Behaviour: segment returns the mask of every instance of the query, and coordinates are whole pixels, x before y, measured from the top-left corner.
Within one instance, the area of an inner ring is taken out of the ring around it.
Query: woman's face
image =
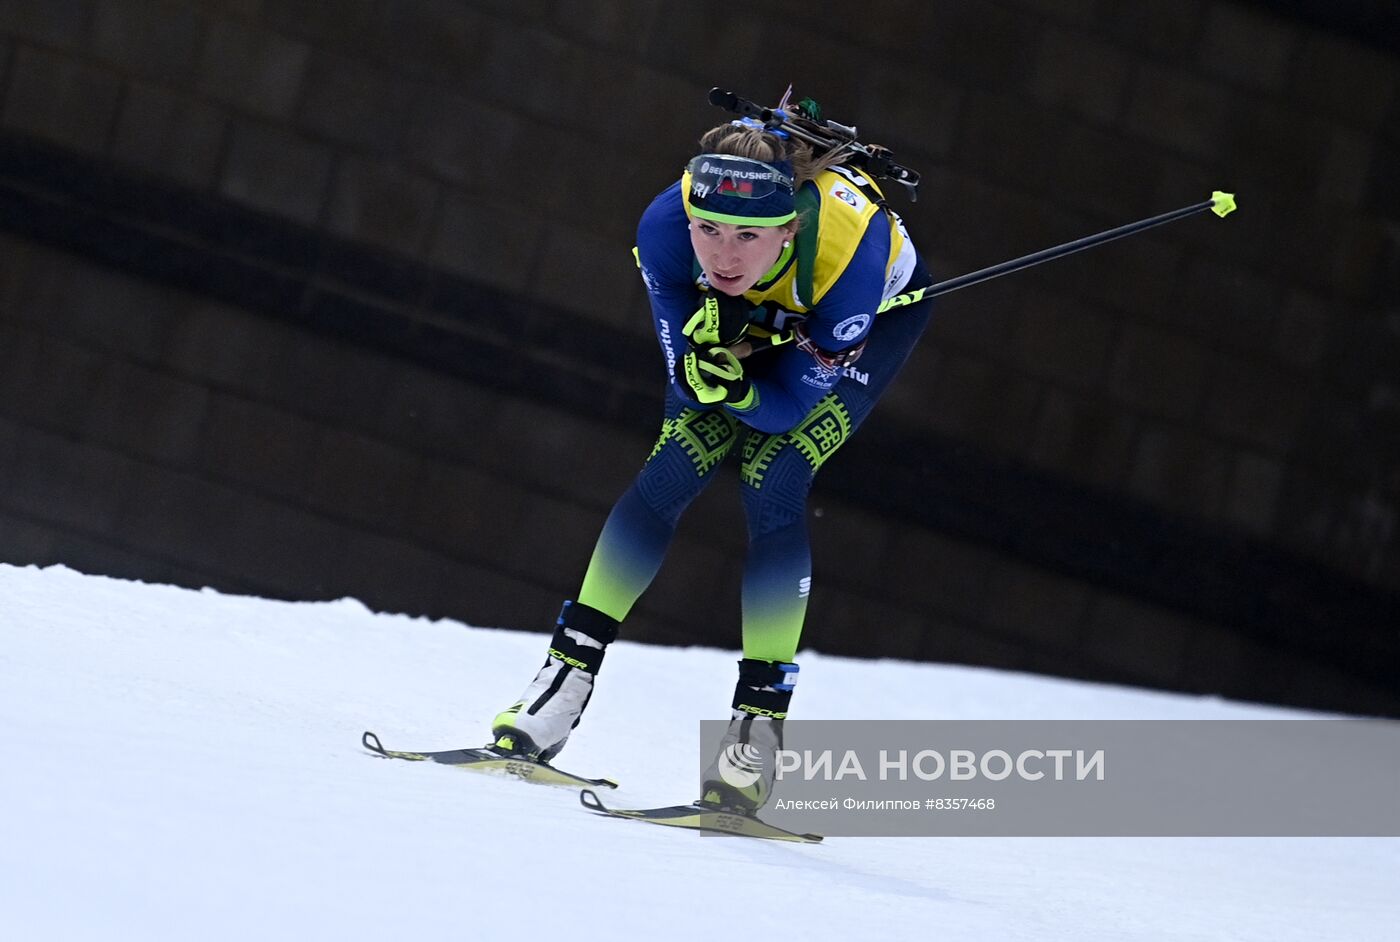
[[[690,226],[690,237],[695,254],[711,286],[728,295],[737,296],[754,286],[758,281],[777,261],[791,232],[787,226],[743,226],[694,218]]]

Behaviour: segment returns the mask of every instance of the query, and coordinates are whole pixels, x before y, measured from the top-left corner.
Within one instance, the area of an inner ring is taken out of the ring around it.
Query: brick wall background
[[[659,421],[658,356],[629,249],[637,216],[722,114],[704,100],[711,84],[774,101],[789,81],[925,174],[918,204],[892,196],[936,271],[944,278],[1234,189],[1242,209],[1223,222],[1207,214],[945,297],[923,345],[864,432],[823,472],[813,500],[816,582],[806,644],[828,652],[950,660],[1342,709],[1400,713],[1397,511],[1400,496],[1400,55],[1259,3],[1074,0],[864,4],[861,17],[819,18],[794,0],[755,0],[721,30],[706,5],[563,0],[0,0],[0,559],[291,598],[357,597],[378,608],[542,630],[577,586],[604,515],[646,456]],[[736,645],[742,526],[733,479],[720,481],[688,515],[662,574],[624,630],[631,639]]]

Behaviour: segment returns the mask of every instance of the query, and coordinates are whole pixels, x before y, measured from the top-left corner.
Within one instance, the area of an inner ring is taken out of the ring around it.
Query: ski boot
[[[601,665],[607,645],[617,638],[620,623],[601,612],[576,602],[565,601],[544,664],[531,683],[513,705],[495,717],[492,724],[493,749],[503,754],[523,756],[543,762],[553,758],[564,746],[572,730],[578,723],[591,695],[595,677]]]
[[[794,663],[772,662],[746,658],[739,662],[739,678],[733,699],[731,720],[715,758],[702,775],[701,804],[711,805],[748,816],[754,816],[768,801],[776,774],[776,754],[783,746],[783,727],[799,667]]]

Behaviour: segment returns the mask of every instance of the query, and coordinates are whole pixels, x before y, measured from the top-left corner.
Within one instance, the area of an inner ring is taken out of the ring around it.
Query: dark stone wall
[[[711,84],[774,100],[789,81],[925,174],[920,202],[899,204],[919,245],[945,278],[1234,189],[1242,209],[1224,221],[1206,214],[945,297],[924,345],[861,435],[824,469],[812,503],[817,578],[806,640],[816,650],[989,665],[1339,709],[1400,714],[1400,563],[1395,534],[1400,481],[1400,193],[1393,176],[1400,136],[1400,61],[1393,50],[1285,4],[1080,0],[865,5],[862,17],[824,20],[790,0],[750,3],[741,28],[719,28],[705,5],[617,2],[10,0],[0,3],[0,559],[291,598],[357,597],[378,608],[542,629],[577,585],[606,512],[647,454],[659,419],[658,356],[629,249],[636,216],[722,114],[704,103]],[[734,481],[725,479],[691,511],[658,582],[624,630],[633,639],[735,645],[743,528]]]

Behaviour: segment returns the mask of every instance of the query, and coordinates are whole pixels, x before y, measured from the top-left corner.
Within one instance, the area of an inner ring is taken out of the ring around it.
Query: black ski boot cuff
[[[771,687],[776,690],[791,692],[796,682],[799,668],[795,663],[779,662],[746,658],[739,661],[739,684],[755,687]]]
[[[606,648],[618,636],[620,625],[618,621],[597,610],[574,601],[566,601],[561,611],[551,643],[549,654],[572,667],[596,675],[601,666]],[[594,641],[596,645],[577,640],[569,635],[569,631],[576,632]]]
[[[739,677],[732,706],[734,710],[753,716],[782,720],[786,718],[794,687],[798,668],[795,664],[780,662],[771,662],[745,658],[739,662]]]

